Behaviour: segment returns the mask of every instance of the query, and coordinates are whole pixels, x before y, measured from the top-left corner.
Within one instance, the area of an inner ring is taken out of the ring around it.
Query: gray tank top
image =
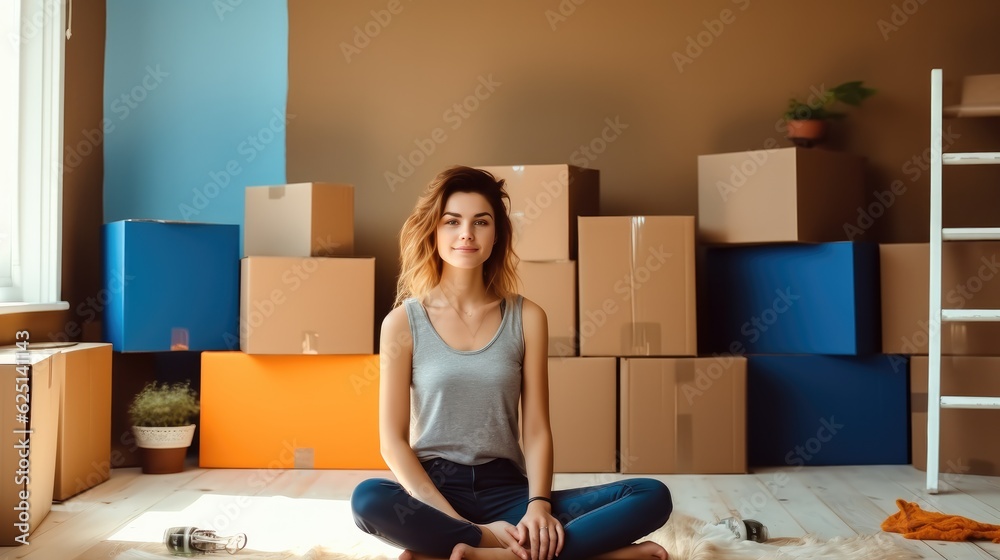
[[[410,443],[420,461],[439,458],[466,465],[479,465],[498,458],[510,459],[524,472],[524,458],[519,442],[518,419],[524,348],[521,314],[522,296],[506,299],[506,309],[499,328],[493,338],[481,349],[469,351],[456,350],[444,342],[431,323],[426,311],[416,298],[404,300],[413,342],[411,393]]]

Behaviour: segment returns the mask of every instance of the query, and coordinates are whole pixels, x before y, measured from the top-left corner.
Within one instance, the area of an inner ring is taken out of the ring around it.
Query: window
[[[60,303],[61,225],[63,65],[65,0],[17,0],[3,3],[0,9],[0,29],[3,33],[0,49],[0,100],[3,109],[0,113],[0,313],[25,310],[65,309],[68,305]]]

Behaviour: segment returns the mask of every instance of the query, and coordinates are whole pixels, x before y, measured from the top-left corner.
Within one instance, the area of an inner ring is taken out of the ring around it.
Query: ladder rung
[[[970,152],[968,153],[948,153],[942,154],[942,163],[949,165],[966,165],[989,164],[1000,164],[1000,152]]]
[[[988,321],[1000,321],[1000,309],[942,309],[941,314],[942,321],[962,322],[979,321],[987,322]]]
[[[979,397],[957,396],[942,396],[940,400],[941,408],[983,409],[1000,409],[1000,397]]]
[[[942,228],[942,239],[946,241],[953,240],[1000,240],[1000,228]]]

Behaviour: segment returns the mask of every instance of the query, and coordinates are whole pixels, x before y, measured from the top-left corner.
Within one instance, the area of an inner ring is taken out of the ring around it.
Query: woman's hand
[[[493,540],[497,541],[497,546],[485,539],[480,544],[481,547],[488,546],[500,548],[506,548],[523,560],[529,560],[529,553],[519,544],[518,539],[519,535],[516,527],[505,521],[500,520],[479,526],[484,533],[484,536],[492,536]]]
[[[561,552],[564,542],[564,530],[561,524],[551,513],[549,505],[542,502],[531,502],[528,507],[527,512],[517,525],[518,542],[523,546],[530,545],[530,560],[551,560]]]

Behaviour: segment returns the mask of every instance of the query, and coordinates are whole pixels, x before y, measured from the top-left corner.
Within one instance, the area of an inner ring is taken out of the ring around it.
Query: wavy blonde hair
[[[513,231],[508,212],[510,199],[504,188],[505,180],[496,178],[488,172],[470,167],[456,166],[445,170],[432,180],[419,198],[413,211],[404,223],[400,232],[400,262],[401,268],[397,283],[396,298],[393,307],[399,306],[408,297],[422,298],[440,282],[443,262],[438,252],[436,231],[448,199],[455,192],[480,194],[490,203],[495,217],[496,241],[491,254],[483,266],[483,279],[487,290],[502,298],[517,292],[518,281],[516,271],[518,259],[512,247]]]

